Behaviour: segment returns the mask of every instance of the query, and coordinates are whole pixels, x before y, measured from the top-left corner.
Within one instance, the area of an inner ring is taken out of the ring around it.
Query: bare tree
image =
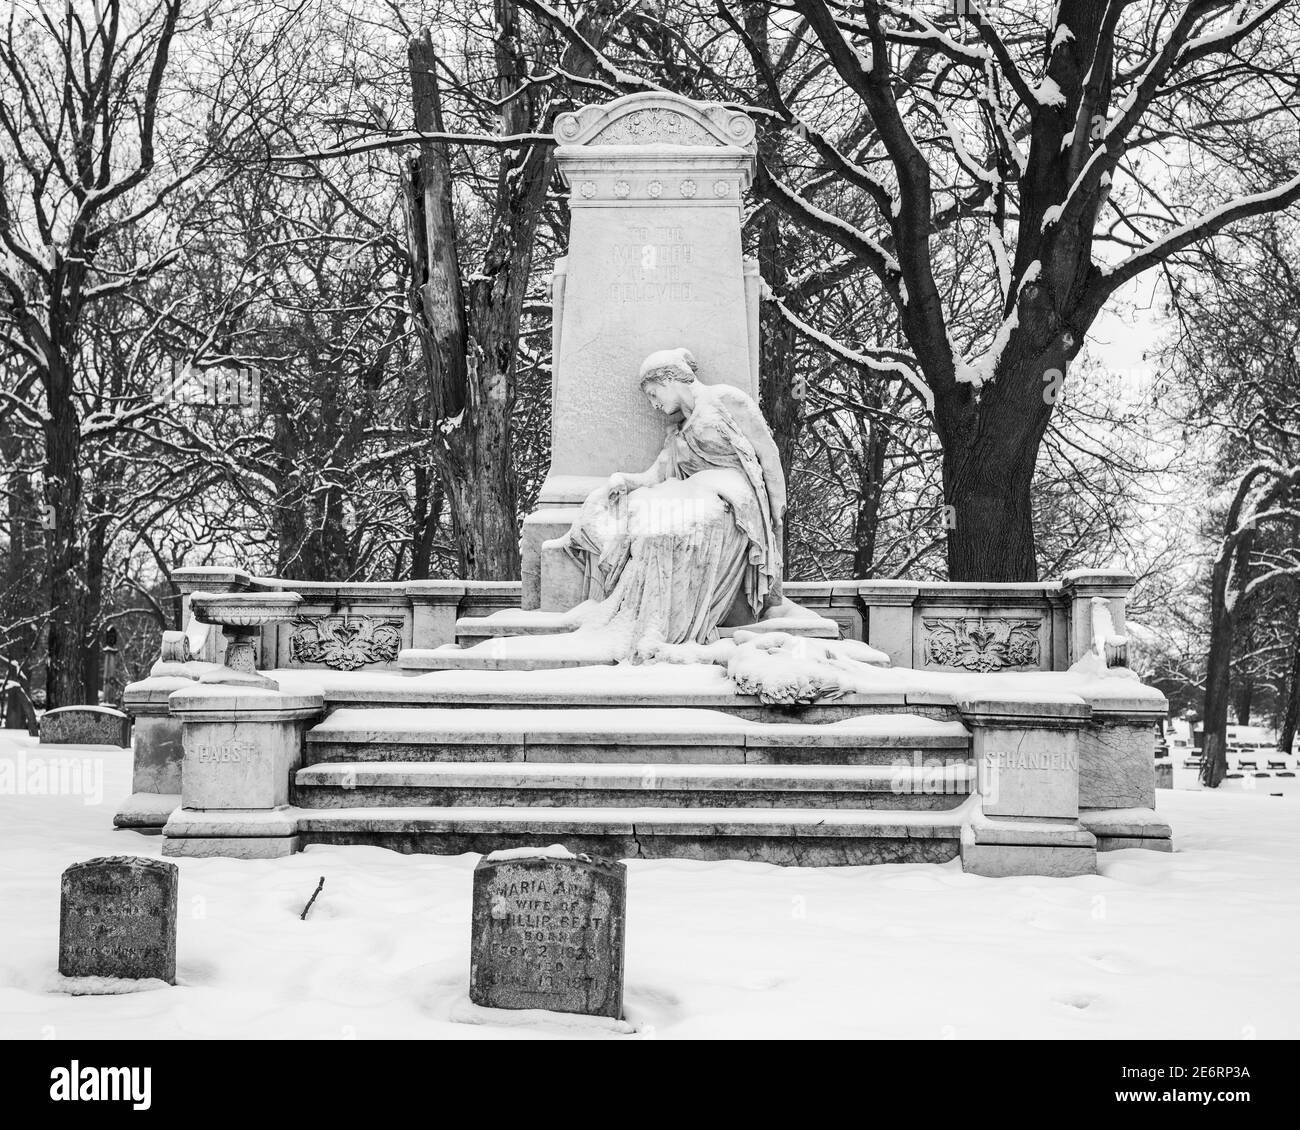
[[[481,261],[471,273],[464,270],[464,246],[453,201],[452,164],[449,141],[430,139],[446,133],[438,55],[428,33],[410,40],[410,70],[416,130],[426,137],[408,167],[409,242],[413,261],[411,307],[425,358],[437,426],[433,454],[452,506],[463,577],[500,579],[519,575],[517,475],[512,455],[511,425],[516,389],[517,342],[532,271],[533,246],[554,172],[553,147],[545,140],[529,140],[517,148],[501,149],[488,215],[481,220],[489,226]],[[581,75],[591,70],[591,62],[573,47],[544,59],[555,66],[547,83],[539,85],[534,76],[544,57],[535,36],[551,39],[549,31],[526,37],[515,0],[495,0],[493,42],[496,77],[492,100],[504,138],[549,132],[556,115],[570,104],[554,86],[560,75]],[[618,4],[603,2],[591,5],[577,21],[578,32],[598,49]]]
[[[737,6],[718,0],[715,9],[766,84],[762,101],[746,106],[769,126],[796,132],[816,168],[802,190],[785,182],[779,169],[764,169],[757,190],[801,225],[837,244],[846,258],[872,273],[898,315],[900,341],[862,352],[863,361],[912,388],[930,414],[943,451],[944,499],[955,517],[946,542],[951,579],[1024,580],[1037,576],[1031,484],[1059,386],[1098,314],[1120,289],[1143,272],[1172,260],[1238,220],[1285,208],[1300,198],[1300,173],[1278,145],[1300,102],[1293,59],[1298,30],[1291,0],[1193,0],[1153,7],[1112,0],[1061,0],[1049,8],[1013,0],[987,12],[974,0],[945,13],[869,0],[858,10],[828,0],[792,0],[796,18],[775,9],[767,44],[746,30]],[[952,243],[935,237],[948,229],[988,249],[983,269],[986,315],[970,325],[954,314],[945,278],[951,277]],[[628,60],[601,57],[601,77],[616,91],[657,86],[656,79],[628,79]],[[817,197],[826,182],[843,185],[866,205],[861,221]],[[543,0],[523,1],[581,46],[579,31]],[[1201,176],[1146,171],[1141,159],[1167,165],[1175,149]],[[792,65],[779,73],[768,64],[772,38],[785,42]]]
[[[1205,253],[1199,273],[1174,277],[1173,305],[1181,331],[1168,352],[1188,402],[1183,423],[1204,451],[1207,486],[1220,495],[1213,503],[1215,548],[1209,574],[1209,636],[1205,665],[1203,781],[1217,787],[1226,772],[1226,726],[1233,699],[1233,673],[1236,669],[1238,713],[1250,713],[1249,696],[1261,673],[1260,658],[1266,656],[1279,684],[1294,660],[1293,610],[1282,596],[1300,576],[1300,306],[1300,280],[1292,269],[1300,234],[1289,216],[1264,217],[1219,240]]]

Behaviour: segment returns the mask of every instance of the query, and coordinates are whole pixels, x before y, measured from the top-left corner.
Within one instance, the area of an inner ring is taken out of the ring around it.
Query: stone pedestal
[[[1153,809],[1155,802],[1155,752],[1157,723],[1167,717],[1168,701],[1156,688],[1144,686],[1134,679],[1114,677],[1100,680],[1089,694],[1091,710],[1089,723],[1080,733],[1080,810]]]
[[[263,818],[289,806],[291,776],[300,763],[303,730],[323,714],[323,701],[320,695],[286,693],[242,687],[205,685],[178,691],[170,699],[171,712],[181,720],[183,748],[182,809],[172,815],[164,829],[164,855],[219,855],[250,857],[288,855],[299,849],[294,820],[280,822]]]
[[[1061,585],[1062,592],[1068,603],[1069,665],[1076,662],[1092,649],[1092,597],[1102,597],[1107,601],[1115,634],[1122,635],[1125,629],[1125,611],[1127,596],[1136,582],[1136,577],[1123,570],[1076,570],[1064,575]]]
[[[963,719],[972,731],[972,749],[982,812],[962,841],[963,869],[986,876],[1094,874],[1097,839],[1079,825],[1079,731],[1087,722],[1091,710],[1082,700],[1025,694],[1014,699],[965,700],[958,704]]]
[[[195,592],[230,593],[247,591],[251,583],[250,574],[230,567],[195,566],[176,570],[173,574],[173,580],[182,595],[182,608],[181,625],[188,632],[192,632],[193,658],[200,661],[222,664],[225,658],[225,640],[221,631],[213,626],[191,621],[191,594]]]
[[[170,814],[181,802],[183,750],[181,721],[169,712],[169,698],[175,691],[194,686],[194,680],[178,676],[153,677],[128,685],[124,693],[124,707],[133,720],[133,763],[132,794],[119,808],[114,817],[114,825],[122,828],[161,829]]]
[[[405,587],[406,598],[410,601],[412,621],[409,646],[413,648],[432,648],[456,641],[455,627],[460,605],[467,589],[463,582],[432,580],[409,582]]]
[[[742,198],[754,170],[754,124],[745,114],[667,94],[647,92],[560,116],[556,128],[558,170],[570,190],[571,223],[568,256],[557,262],[553,282],[553,382],[551,466],[522,537],[523,607],[562,611],[572,606],[573,576],[559,559],[547,565],[541,544],[566,532],[585,496],[616,470],[642,471],[651,464],[663,445],[664,427],[638,388],[637,367],[650,352],[681,345],[693,351],[703,383],[729,383],[758,399],[760,281],[755,264],[742,258]]]
[[[919,592],[918,586],[903,586],[889,582],[883,583],[862,582],[858,585],[859,596],[866,608],[866,642],[889,656],[892,667],[911,667],[913,659],[913,607]]]

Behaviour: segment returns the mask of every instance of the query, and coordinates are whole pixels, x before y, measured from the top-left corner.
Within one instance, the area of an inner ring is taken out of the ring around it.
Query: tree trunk
[[[1021,582],[1038,580],[1031,489],[1039,448],[1061,390],[1067,365],[1079,346],[1074,337],[1060,330],[1060,319],[1043,288],[1030,288],[1030,295],[1021,300],[1019,322],[998,360],[991,379],[979,389],[967,382],[937,383],[935,422],[943,452],[942,467],[948,531],[947,542],[948,579],[952,581]]]
[[[105,558],[107,554],[107,520],[105,513],[107,500],[99,490],[93,493],[90,509],[93,516],[87,541],[86,566],[86,597],[84,655],[83,661],[84,681],[82,702],[99,703],[102,679],[102,657],[101,640],[104,591]]]
[[[796,329],[771,302],[761,303],[760,342],[760,404],[773,435],[782,466],[788,475],[793,467],[802,419],[802,388],[797,381]],[[769,202],[757,215],[757,255],[761,276],[777,295],[784,296],[791,257],[780,212]],[[758,139],[758,160],[771,175],[784,179],[787,171],[784,156],[785,134],[779,130],[762,130]],[[770,65],[772,61],[768,34],[770,5],[763,2],[746,5],[742,12],[745,30]],[[765,89],[759,103],[773,109],[770,92]]]
[[[487,287],[478,282],[471,313],[484,316],[487,324],[471,324],[458,258],[449,151],[445,144],[426,143],[407,167],[408,241],[413,262],[411,302],[431,387],[431,403],[440,434],[433,455],[449,500],[462,577],[469,579],[511,579],[519,576],[515,470],[511,454],[509,424],[513,400],[513,368],[523,290],[513,291],[502,271],[517,273],[522,258],[524,276],[531,265],[531,238],[540,212],[536,207],[523,216],[524,230],[505,232],[507,262],[482,271]],[[416,128],[423,132],[444,132],[434,46],[428,36],[410,41],[409,57]],[[494,244],[507,218],[499,215]]]
[[[80,427],[68,364],[69,348],[54,356],[46,372],[48,417],[45,426],[45,456],[44,467],[47,523],[49,615],[46,676],[47,708],[85,703],[85,645],[86,641],[84,553],[79,530],[82,489],[80,461]]]
[[[414,486],[413,525],[411,544],[412,561],[410,575],[414,581],[430,578],[433,547],[443,503],[441,480],[428,467],[418,466],[414,470]]]
[[[1237,724],[1242,726],[1249,725],[1253,702],[1254,678],[1248,673],[1243,673],[1240,677],[1235,698],[1234,708]]]
[[[28,456],[23,439],[11,430],[7,422],[0,419],[0,465],[11,469],[3,485],[9,537],[4,573],[0,580],[0,622],[11,626],[0,635],[0,684],[8,677],[10,689],[0,704],[0,722],[7,728],[30,728],[32,717],[29,696],[30,683],[38,664],[40,628],[37,619],[41,607],[42,587],[33,580],[46,574],[41,554],[40,504],[30,477],[22,468]],[[6,669],[2,661],[7,657],[11,665]]]
[[[879,512],[889,434],[878,419],[863,416],[857,420],[858,436],[864,447],[863,455],[858,462],[858,499],[855,511],[853,577],[865,579],[875,576],[875,556],[879,527]],[[871,407],[880,409],[883,399],[877,390],[864,395],[864,400]]]
[[[1296,626],[1295,640],[1288,682],[1288,689],[1285,712],[1279,732],[1278,741],[1278,750],[1284,754],[1289,755],[1293,746],[1297,728],[1300,723],[1300,621]]]
[[[1233,613],[1228,605],[1227,592],[1232,557],[1229,553],[1216,562],[1211,580],[1211,632],[1206,674],[1206,690],[1203,714],[1203,732],[1201,780],[1207,788],[1218,788],[1227,772],[1226,737],[1230,699],[1230,673],[1235,624]]]
[[[1036,549],[1030,491],[1036,460],[1036,449],[1016,445],[1012,437],[992,427],[983,427],[975,435],[943,444],[942,468],[948,520],[947,553],[948,579],[952,581],[1020,582],[1037,580]]]

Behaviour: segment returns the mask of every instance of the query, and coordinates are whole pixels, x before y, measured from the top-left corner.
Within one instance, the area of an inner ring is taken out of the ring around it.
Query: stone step
[[[574,627],[569,618],[570,613],[548,612],[537,610],[508,609],[486,616],[472,616],[459,618],[455,623],[455,636],[458,643],[468,645],[492,638],[519,635],[551,635],[571,631]]]
[[[978,798],[970,797],[958,808],[942,811],[697,808],[477,808],[431,807],[295,809],[297,830],[303,844],[370,844],[408,853],[457,854],[560,843],[574,852],[587,852],[611,858],[645,858],[746,859],[777,864],[815,866],[915,862],[945,862],[959,856],[962,824],[969,822]]]
[[[434,648],[403,649],[398,656],[399,668],[413,671],[548,671],[590,666],[614,665],[619,661],[620,647],[618,640],[597,632],[576,633],[567,630],[559,633],[499,636],[492,638],[480,638],[475,642],[466,641],[467,645],[447,644]]]
[[[356,762],[321,764],[299,770],[295,777],[294,802],[305,808],[434,806],[438,807],[613,807],[716,808],[943,809],[958,807],[970,792],[975,768],[965,764],[918,768],[910,766],[747,766],[735,768],[696,764],[472,762]]]
[[[599,709],[495,709],[426,707],[381,709],[348,708],[337,710],[306,734],[305,761],[309,766],[327,762],[543,762],[770,765],[939,765],[966,761],[970,755],[970,734],[961,723],[940,721],[909,714],[870,715],[819,724],[750,721],[724,711],[687,708]]]
[[[574,612],[547,612],[536,610],[507,609],[485,616],[468,616],[456,620],[454,629],[457,645],[471,647],[487,640],[521,636],[551,636],[575,631]],[[734,635],[737,630],[756,631],[780,631],[810,638],[839,638],[840,630],[836,622],[810,612],[804,617],[732,626],[719,626],[718,635],[724,638]],[[414,649],[408,654],[416,655]]]
[[[881,671],[881,688],[804,706],[762,703],[756,696],[739,694],[723,668],[715,665],[675,664],[632,665],[616,664],[561,671],[438,671],[374,680],[330,680],[323,691],[327,710],[445,708],[583,710],[708,709],[755,721],[794,721],[813,724],[879,714],[907,714],[952,721],[959,717],[951,694],[937,694],[933,688],[914,689],[908,670]]]

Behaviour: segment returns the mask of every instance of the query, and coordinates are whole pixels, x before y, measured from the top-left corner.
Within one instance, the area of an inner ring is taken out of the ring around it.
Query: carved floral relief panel
[[[977,615],[922,616],[922,662],[924,666],[945,667],[980,673],[1029,668],[1040,669],[1044,667],[1042,641],[1043,618],[1039,616]]]
[[[402,645],[402,618],[346,614],[315,617],[301,616],[294,619],[289,643],[291,659],[294,663],[323,665],[332,669],[349,671],[374,664],[395,662]]]

